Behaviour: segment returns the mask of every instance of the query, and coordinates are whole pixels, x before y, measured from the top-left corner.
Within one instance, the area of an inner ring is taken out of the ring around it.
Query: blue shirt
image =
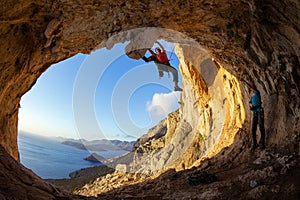
[[[259,91],[256,91],[251,98],[250,101],[253,107],[253,111],[256,115],[257,112],[261,112],[261,97]]]

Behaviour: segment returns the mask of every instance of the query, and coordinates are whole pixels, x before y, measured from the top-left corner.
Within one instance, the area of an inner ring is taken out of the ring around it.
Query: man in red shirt
[[[163,46],[158,42],[155,42],[162,48],[157,47],[155,50],[156,53],[155,53],[150,49],[147,50],[151,53],[151,56],[147,58],[144,56],[142,59],[146,62],[154,61],[158,69],[159,75],[159,77],[163,77],[163,72],[171,72],[173,76],[174,87],[174,91],[182,91],[182,90],[178,85],[178,72],[175,68],[170,65],[169,60],[167,56],[166,52]]]

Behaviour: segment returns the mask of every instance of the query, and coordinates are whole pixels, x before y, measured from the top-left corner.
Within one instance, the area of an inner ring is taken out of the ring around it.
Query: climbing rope
[[[170,56],[169,61],[173,60],[171,59],[174,52],[175,46],[174,46]]]

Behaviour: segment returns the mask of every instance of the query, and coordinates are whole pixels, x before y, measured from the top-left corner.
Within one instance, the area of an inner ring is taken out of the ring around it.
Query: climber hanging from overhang
[[[166,72],[171,72],[173,77],[174,87],[174,91],[182,91],[182,90],[178,85],[178,71],[172,66],[171,66],[165,50],[163,46],[158,42],[156,42],[160,47],[155,48],[155,53],[149,48],[148,50],[151,54],[151,56],[147,58],[148,57],[143,56],[142,58],[145,62],[149,62],[154,61],[154,62],[156,65],[159,73],[159,77],[163,77],[165,71]]]

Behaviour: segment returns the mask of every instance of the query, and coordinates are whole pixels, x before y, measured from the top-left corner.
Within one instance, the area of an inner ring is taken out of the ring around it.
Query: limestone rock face
[[[201,52],[197,52],[193,49],[194,55],[202,55],[201,57],[197,56],[187,60],[188,57],[189,47],[177,47],[176,52],[181,62],[180,70],[183,77],[183,86],[184,90],[181,97],[181,106],[179,110],[170,114],[167,118],[151,129],[134,144],[135,148],[133,161],[128,167],[128,171],[138,173],[144,173],[148,175],[159,173],[170,168],[181,170],[192,167],[196,162],[219,153],[222,149],[233,144],[236,133],[243,128],[246,116],[239,83],[237,79],[217,63],[215,63]]]
[[[218,0],[202,1],[122,1],[44,0],[39,1],[27,0],[14,1],[2,0],[0,4],[0,72],[0,143],[13,158],[18,160],[17,137],[18,111],[20,99],[34,84],[40,75],[52,64],[70,57],[78,53],[90,53],[93,49],[105,47],[109,49],[116,43],[129,41],[126,52],[129,57],[139,59],[150,46],[158,39],[176,43],[176,52],[181,62],[180,70],[183,77],[182,105],[178,112],[170,115],[167,120],[167,129],[162,141],[156,139],[158,152],[151,152],[154,170],[165,166],[183,169],[201,163],[201,158],[213,156],[228,146],[232,147],[237,157],[250,142],[250,131],[251,115],[248,104],[250,86],[255,86],[261,91],[265,113],[265,124],[267,136],[267,145],[277,151],[292,152],[299,152],[300,102],[300,58],[300,2],[296,0],[275,1],[271,0],[259,1]],[[16,165],[13,169],[16,175],[24,173]],[[13,183],[16,179],[8,177],[0,181]],[[14,191],[5,189],[1,196],[10,195]],[[208,189],[207,194],[217,199],[219,193],[210,193]],[[12,162],[10,157],[4,156],[7,160],[1,160],[2,164],[6,162]],[[146,171],[150,169],[145,165],[141,169]],[[37,187],[29,184],[27,190]],[[140,162],[143,157],[136,157],[136,161]],[[223,161],[234,158],[228,156]],[[35,181],[34,175],[28,175]],[[255,191],[250,194],[255,198]],[[139,29],[132,33],[131,29]],[[162,162],[159,158],[164,157]]]

